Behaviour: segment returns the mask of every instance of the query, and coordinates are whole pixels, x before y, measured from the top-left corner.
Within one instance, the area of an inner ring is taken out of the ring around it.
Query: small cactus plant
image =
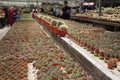
[[[52,20],[52,18],[49,18],[48,21],[51,22]]]
[[[48,16],[47,15],[46,20],[49,21],[50,17]]]
[[[58,27],[61,27],[59,26],[64,25],[64,23],[60,21],[58,23]]]
[[[51,22],[52,26],[57,26],[57,21],[56,20],[52,20]]]
[[[65,31],[67,31],[68,27],[67,25],[62,25],[58,28]]]
[[[113,69],[113,68],[115,64],[115,60],[112,58],[110,59],[109,59],[108,63],[108,67],[109,69]]]
[[[44,18],[46,21],[47,17],[48,16],[43,16],[43,20]]]

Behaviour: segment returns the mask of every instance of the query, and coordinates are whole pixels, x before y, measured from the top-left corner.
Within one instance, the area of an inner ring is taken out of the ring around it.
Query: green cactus
[[[48,15],[46,19],[48,22],[50,18]]]
[[[48,21],[50,22],[54,19],[51,18],[49,18]]]
[[[57,21],[56,20],[52,20],[51,22],[52,26],[57,26]]]
[[[77,78],[76,77],[76,74],[72,74],[71,77],[73,79]]]
[[[49,75],[48,77],[47,75],[46,80],[52,80],[52,79]]]
[[[64,23],[60,21],[58,23],[58,27],[61,27],[59,26],[64,25]]]
[[[60,80],[64,80],[63,76],[59,76],[59,78]]]
[[[68,27],[67,25],[62,25],[58,28],[65,31],[67,31]]]

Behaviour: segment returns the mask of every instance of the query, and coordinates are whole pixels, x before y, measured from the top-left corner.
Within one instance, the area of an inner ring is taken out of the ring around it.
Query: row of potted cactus
[[[120,44],[119,38],[120,40],[119,34],[120,36],[120,32],[109,32],[101,28],[98,28],[91,24],[79,23],[72,21],[63,21],[65,22],[67,26],[69,26],[68,32],[69,38],[73,40],[81,46],[82,46],[88,50],[92,53],[94,53],[94,55],[99,57],[99,58],[104,60],[106,62],[110,60],[112,58],[114,58],[116,61],[116,58],[118,63],[120,60],[120,48],[119,44]]]
[[[64,24],[64,22],[59,21],[56,19],[54,19],[48,16],[38,15],[36,15],[36,20],[37,18],[39,22],[45,26],[52,32],[56,35],[58,35],[64,37],[67,33],[67,29],[68,29],[67,25]]]
[[[85,47],[86,49],[92,51],[90,52],[95,54],[93,55],[100,57],[98,58],[105,60],[103,61],[107,62],[112,58],[114,58],[116,60],[117,58],[118,62],[117,60],[118,63],[120,60],[120,53],[119,49],[120,49],[119,43],[120,45],[119,41],[120,37],[119,36],[120,33],[118,32],[108,32],[105,30],[101,28],[99,28],[91,24],[87,24],[83,23],[82,24],[72,21],[70,21],[58,19],[56,20],[63,22],[68,26],[69,26],[68,31],[69,38],[74,39],[74,41],[78,43],[81,46]],[[54,26],[54,23],[53,24]]]
[[[23,78],[27,78],[27,62],[24,60],[10,60],[6,61],[7,60],[0,62],[0,79],[3,80],[18,80],[16,79],[22,80]]]
[[[9,61],[2,64],[2,62],[1,62],[0,66],[0,70],[4,71],[11,70],[11,72],[15,71],[15,74],[11,74],[10,72],[10,78],[13,77],[12,79],[6,79],[6,74],[2,74],[0,78],[3,80],[24,80],[24,79],[27,80],[27,79],[24,74],[27,72],[22,70],[26,70],[26,66],[22,69],[24,63],[24,59],[28,59],[28,63],[29,61],[30,63],[31,59],[35,61],[33,65],[38,71],[37,74],[37,80],[60,80],[71,79],[75,80],[76,79],[81,80],[79,79],[93,80],[93,77],[86,72],[81,65],[77,62],[69,55],[60,48],[55,44],[51,37],[48,37],[46,33],[38,26],[34,20],[23,21],[21,20],[22,21],[17,21],[10,31],[8,33],[0,42],[0,61],[4,60],[6,61],[7,59],[18,60],[22,60],[22,62],[17,62],[13,67],[17,67],[21,72],[19,73],[23,72],[23,76],[20,76],[20,79],[18,77],[19,71],[16,71],[16,68],[12,69],[13,68],[7,68],[7,67],[12,67],[12,66],[7,66],[8,65],[6,64],[10,62]],[[20,65],[16,65],[20,63],[22,64]],[[5,65],[6,67],[4,68],[5,67],[1,65]],[[27,63],[24,65],[27,66]],[[13,64],[12,62],[9,64]]]

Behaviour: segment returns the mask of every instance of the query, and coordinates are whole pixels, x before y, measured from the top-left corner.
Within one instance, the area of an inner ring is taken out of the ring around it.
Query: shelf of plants
[[[80,13],[74,14],[71,15],[71,19],[75,19],[84,21],[100,24],[105,25],[107,25],[103,27],[106,29],[111,29],[109,30],[113,29],[115,31],[119,31],[120,29],[120,13],[119,15],[120,11],[120,7],[117,7],[113,8],[102,8],[102,12],[101,10],[102,13],[101,14],[103,15],[99,16],[98,15],[98,11],[96,10],[89,10],[84,13]]]
[[[118,20],[114,21],[116,20],[111,21],[113,20],[109,20],[102,18],[98,18],[90,16],[86,16],[80,15],[82,16],[78,15],[80,16],[75,15],[71,15],[71,19],[76,19],[86,21],[100,24],[107,25],[109,25],[106,27],[111,26],[115,27],[113,26],[115,26],[119,28],[120,26],[120,21]]]
[[[75,15],[79,17],[80,16],[86,17],[84,16],[96,19],[104,20],[108,21],[119,22],[120,24],[120,13],[119,15],[120,11],[120,6],[117,7],[111,8],[107,7],[109,8],[102,8],[101,12],[101,16],[98,16],[98,11],[96,10],[89,10],[84,13],[81,14],[79,13]]]
[[[86,72],[81,65],[77,62],[69,55],[57,46],[54,42],[52,38],[47,36],[47,34],[42,30],[44,29],[40,28],[38,24],[33,20],[19,20],[21,21],[17,21],[13,27],[9,30],[5,37],[4,36],[0,42],[0,74],[0,79],[3,80],[28,80],[27,69],[27,63],[32,61],[31,60],[31,59],[35,61],[34,62],[33,66],[38,70],[37,75],[37,79],[35,80],[70,80],[68,79],[75,80],[84,80],[82,79],[89,80],[93,80],[93,77]]]
[[[109,69],[114,69],[112,68],[116,69],[116,66],[119,71],[119,68],[120,54],[120,45],[119,45],[120,43],[119,38],[120,40],[119,34],[120,36],[120,32],[109,32],[101,28],[98,28],[94,27],[90,24],[83,24],[83,23],[81,24],[73,21],[69,21],[60,19],[56,19],[56,20],[52,18],[49,16],[37,15],[37,17],[36,17],[39,21],[40,23],[45,25],[47,29],[48,28],[52,33],[59,35],[59,31],[57,31],[55,33],[54,28],[57,28],[55,29],[59,30],[63,24],[65,24],[70,27],[68,29],[65,25],[64,28],[65,32],[67,29],[67,32],[68,36],[66,36],[75,42],[80,46],[84,47],[87,50],[92,54],[99,58],[99,59],[104,60],[105,64],[106,62]]]

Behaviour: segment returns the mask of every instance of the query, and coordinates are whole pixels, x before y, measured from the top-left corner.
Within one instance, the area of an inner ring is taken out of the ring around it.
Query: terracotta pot
[[[113,69],[114,66],[117,65],[116,60],[113,58],[109,59],[109,61],[107,63],[107,65],[109,69]]]
[[[105,56],[104,57],[104,61],[107,62],[110,58],[111,57]]]
[[[48,22],[47,25],[48,28],[52,25]]]
[[[24,75],[22,76],[19,77],[20,80],[28,77],[27,75]]]
[[[34,64],[33,63],[33,67],[39,70],[42,68],[38,66]]]
[[[113,65],[115,64],[112,63],[108,63],[107,65],[109,69],[113,69]]]
[[[72,71],[68,71],[67,74],[72,74]]]
[[[43,23],[43,20],[40,18],[38,19],[40,23]]]
[[[42,18],[42,23],[45,24],[47,22],[43,19]]]
[[[53,27],[53,33],[55,34],[59,34],[58,27],[54,26]]]
[[[84,47],[87,47],[87,43],[84,42]]]
[[[53,77],[52,80],[59,80],[57,77]]]
[[[90,47],[90,50],[94,52],[95,48],[94,47]]]
[[[53,29],[54,28],[50,25],[49,24],[48,28],[51,32]]]
[[[90,50],[90,45],[87,45],[87,49]]]
[[[81,44],[81,40],[78,40],[78,43]]]
[[[62,76],[65,77],[67,76],[67,73],[62,73]]]
[[[84,46],[84,42],[82,40],[81,42],[81,46]]]
[[[45,21],[46,28],[47,27],[51,24],[47,21]]]
[[[100,52],[99,50],[95,50],[94,53],[95,56],[97,56],[101,53]]]
[[[99,53],[99,58],[102,59],[104,58],[104,53]]]
[[[66,37],[65,36],[67,33],[67,31],[62,30],[58,30],[58,35],[62,37]]]
[[[60,64],[56,63],[54,64],[52,65],[54,66],[58,66]]]
[[[120,57],[117,58],[118,62],[120,62]]]

